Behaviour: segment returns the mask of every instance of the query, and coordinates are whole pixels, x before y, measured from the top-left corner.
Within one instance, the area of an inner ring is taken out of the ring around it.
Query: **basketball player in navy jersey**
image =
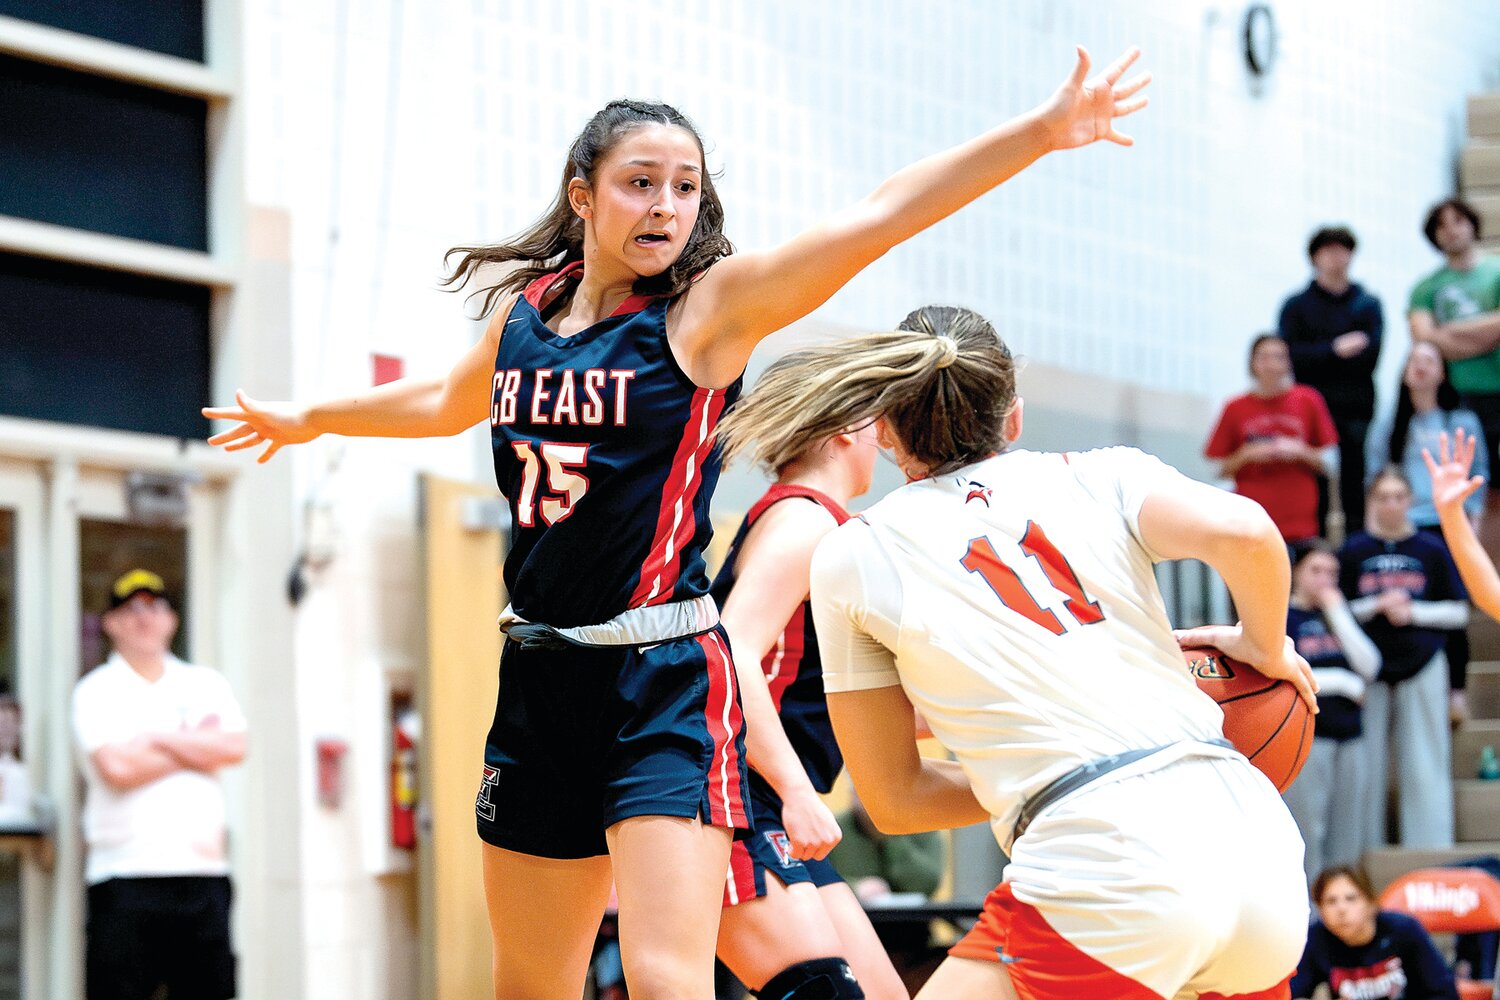
[[[209,440],[234,450],[265,446],[259,458],[323,434],[402,437],[452,435],[489,418],[498,484],[509,500],[515,525],[504,571],[512,602],[501,622],[509,635],[477,806],[494,951],[495,995],[510,1000],[578,997],[612,876],[618,888],[622,960],[633,998],[699,1000],[710,993],[719,914],[733,833],[749,827],[740,700],[700,554],[710,534],[706,508],[719,472],[712,435],[723,409],[736,398],[745,362],[760,339],[810,313],[876,258],[1013,176],[1046,153],[1106,140],[1129,146],[1113,120],[1143,107],[1147,74],[1119,83],[1139,53],[1132,48],[1094,79],[1082,48],[1071,77],[1037,109],[895,173],[869,196],[772,250],[732,256],[700,138],[686,118],[666,105],[619,101],[598,112],[571,146],[557,200],[541,221],[506,244],[465,249],[452,278],[462,286],[485,264],[522,263],[485,294],[494,316],[484,336],[442,380],[401,380],[348,398],[310,405],[260,402],[237,392],[237,405],[203,411],[236,424]],[[826,991],[821,968],[800,977]],[[808,995],[793,984],[784,997]]]
[[[711,592],[720,605],[738,673],[763,675],[763,684],[747,676],[741,688],[747,724],[757,738],[750,746],[750,807],[755,832],[733,846],[718,945],[719,958],[760,996],[781,997],[784,974],[804,979],[822,963],[828,979],[841,979],[845,961],[867,998],[906,1000],[908,994],[856,896],[825,857],[841,836],[836,820],[818,795],[829,792],[843,765],[829,719],[808,593],[811,558],[819,540],[848,518],[846,505],[869,489],[877,450],[872,426],[825,436],[804,435],[755,452],[756,462],[776,474],[777,480],[749,510],[732,543]]]

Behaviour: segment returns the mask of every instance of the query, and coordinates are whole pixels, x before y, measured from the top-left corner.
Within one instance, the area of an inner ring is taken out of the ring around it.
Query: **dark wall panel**
[[[0,14],[161,53],[200,62],[204,61],[204,17],[202,0],[154,0],[132,3],[115,0],[0,0]]]
[[[66,226],[197,250],[208,248],[206,114],[205,102],[14,58],[0,58],[0,213]]]
[[[210,362],[210,291],[203,287],[0,253],[0,414],[192,438],[205,437],[209,424],[197,411],[208,402]]]

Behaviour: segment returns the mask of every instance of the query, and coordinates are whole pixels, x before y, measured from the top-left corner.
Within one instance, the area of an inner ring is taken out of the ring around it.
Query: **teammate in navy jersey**
[[[749,677],[742,686],[747,724],[761,739],[751,749],[750,802],[755,832],[733,846],[718,945],[719,958],[745,983],[762,996],[781,997],[780,974],[822,961],[830,977],[841,975],[844,958],[867,998],[902,1000],[909,996],[860,903],[826,857],[841,837],[837,821],[818,795],[830,791],[843,763],[830,723],[808,593],[810,562],[818,541],[847,518],[847,502],[869,490],[877,450],[872,427],[824,435],[804,435],[754,457],[778,479],[747,512],[712,588],[732,643],[737,671],[763,675],[764,686]],[[774,364],[746,400],[777,388]]]
[[[1458,1000],[1454,979],[1426,931],[1416,919],[1403,913],[1379,910],[1372,885],[1360,870],[1347,866],[1337,866],[1321,871],[1313,883],[1312,898],[1318,909],[1318,918],[1310,927],[1305,951],[1290,987],[1293,998],[1310,999],[1319,985],[1327,984],[1335,1000]]]
[[[457,434],[487,416],[515,526],[505,574],[512,589],[496,719],[487,745],[477,807],[494,950],[495,994],[508,1000],[579,996],[612,875],[618,888],[622,962],[636,1000],[707,996],[732,832],[747,827],[739,698],[700,556],[709,530],[703,514],[718,472],[711,440],[718,416],[735,397],[748,355],[764,336],[805,316],[885,252],[985,193],[1049,152],[1106,140],[1129,146],[1113,120],[1144,107],[1145,74],[1119,82],[1139,53],[1132,49],[1092,80],[1082,48],[1071,77],[1037,109],[895,173],[867,197],[772,250],[732,256],[701,140],[687,119],[666,105],[618,101],[596,114],[571,146],[556,200],[542,220],[504,245],[465,248],[451,279],[461,287],[488,265],[519,263],[484,295],[493,316],[484,336],[443,380],[401,380],[348,398],[309,406],[260,402],[237,392],[237,405],[203,411],[237,423],[210,441],[236,450],[266,445],[259,459],[322,434],[411,437]]]
[[[1375,679],[1382,663],[1379,650],[1357,623],[1338,584],[1340,564],[1331,544],[1315,539],[1294,548],[1287,631],[1297,651],[1311,666],[1318,690],[1313,746],[1298,778],[1283,796],[1305,840],[1304,870],[1310,883],[1327,865],[1356,863],[1364,850],[1362,816],[1367,793],[1368,754],[1362,740],[1361,707],[1367,684]]]

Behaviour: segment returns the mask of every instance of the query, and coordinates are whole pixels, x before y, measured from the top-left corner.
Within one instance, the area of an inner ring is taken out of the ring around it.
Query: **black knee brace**
[[[788,967],[769,980],[755,995],[761,1000],[864,1000],[864,994],[847,962],[843,958],[831,957],[810,960]]]

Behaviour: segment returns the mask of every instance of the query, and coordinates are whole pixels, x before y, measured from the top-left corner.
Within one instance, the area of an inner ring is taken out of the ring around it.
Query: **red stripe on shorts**
[[[723,390],[701,389],[694,394],[688,419],[663,488],[656,529],[635,589],[628,603],[630,608],[667,602],[671,599],[680,569],[681,547],[689,542],[696,530],[693,500],[702,481],[699,471],[713,444],[713,434],[724,405]]]
[[[754,874],[754,862],[744,841],[733,842],[723,905],[728,907],[757,898]]]
[[[697,638],[705,653],[709,682],[709,688],[705,715],[708,731],[714,742],[709,776],[710,825],[738,828],[749,828],[741,792],[741,765],[736,739],[742,728],[742,718],[737,696],[733,664],[718,633],[709,633]]]

